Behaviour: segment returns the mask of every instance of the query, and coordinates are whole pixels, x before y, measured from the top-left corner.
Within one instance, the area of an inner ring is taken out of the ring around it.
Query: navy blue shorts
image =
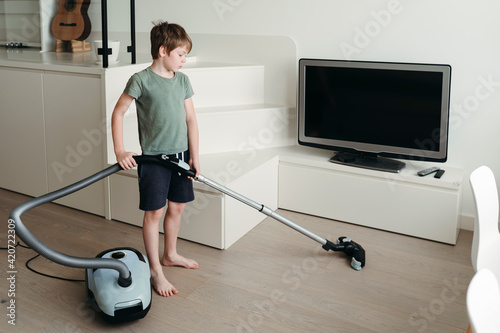
[[[166,204],[167,200],[178,203],[186,203],[194,200],[194,194],[192,180],[164,166],[152,163],[138,164],[139,189],[140,195],[140,201],[139,208],[144,211],[151,211],[163,208]],[[188,163],[189,161],[189,151],[183,153],[168,155],[170,157],[176,157]]]

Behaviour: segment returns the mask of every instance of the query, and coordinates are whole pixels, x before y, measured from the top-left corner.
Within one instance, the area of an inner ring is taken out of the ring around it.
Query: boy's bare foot
[[[168,257],[164,255],[162,259],[162,264],[165,266],[179,266],[184,267],[190,269],[197,269],[199,266],[197,262],[191,259],[188,259],[178,254],[170,257]]]
[[[151,283],[154,289],[160,296],[167,297],[172,296],[178,293],[178,291],[165,277],[162,271],[159,273],[151,271]]]

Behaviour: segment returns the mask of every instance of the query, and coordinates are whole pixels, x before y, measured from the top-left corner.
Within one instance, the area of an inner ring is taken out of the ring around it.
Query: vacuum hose
[[[130,272],[126,264],[119,260],[104,258],[85,258],[70,256],[59,252],[51,248],[44,244],[31,233],[22,222],[20,217],[25,212],[38,206],[52,201],[75,192],[122,169],[118,163],[78,182],[60,189],[30,200],[13,209],[9,217],[9,224],[14,223],[17,236],[26,244],[41,255],[50,260],[59,264],[71,267],[96,269],[101,268],[118,270],[119,275],[118,284],[123,287],[131,286],[132,280]]]

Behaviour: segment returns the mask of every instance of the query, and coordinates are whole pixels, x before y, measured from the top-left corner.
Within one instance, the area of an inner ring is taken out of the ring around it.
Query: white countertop
[[[92,52],[72,53],[63,52],[59,53],[53,52],[41,52],[37,49],[26,48],[20,49],[14,49],[0,48],[0,66],[16,68],[48,70],[87,74],[102,74],[104,71],[131,65],[131,55],[128,53],[119,53],[118,62],[114,64],[110,64],[106,70],[102,65],[96,63],[96,58]],[[147,54],[137,54],[137,64],[151,63],[151,56]]]

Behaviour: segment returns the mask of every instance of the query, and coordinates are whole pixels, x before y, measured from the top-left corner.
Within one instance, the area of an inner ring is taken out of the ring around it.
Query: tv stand
[[[406,161],[406,167],[398,173],[383,172],[364,168],[356,168],[329,162],[332,152],[325,150],[299,146],[280,149],[279,162],[279,208],[286,209],[369,227],[451,244],[455,244],[460,230],[461,191],[464,174],[462,169],[446,165],[441,165],[446,171],[442,178],[438,179],[431,176],[421,177],[417,175],[418,171],[434,165],[427,162]]]
[[[376,154],[372,153],[361,153],[341,152],[337,152],[329,161],[331,162],[346,165],[374,170],[387,172],[398,173],[407,165],[403,162],[387,158],[380,157]]]

